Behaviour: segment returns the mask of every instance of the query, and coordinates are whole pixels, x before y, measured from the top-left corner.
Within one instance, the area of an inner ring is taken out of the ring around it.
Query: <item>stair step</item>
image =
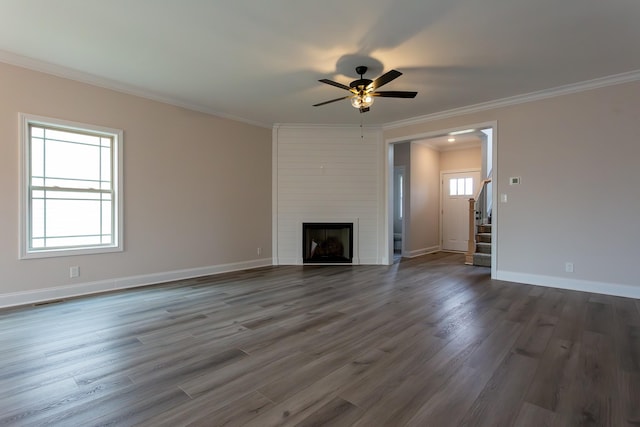
[[[491,254],[477,253],[476,252],[473,256],[473,265],[478,266],[492,267],[491,266]]]
[[[476,242],[476,253],[491,254],[492,252],[491,243],[478,242],[477,244]]]
[[[476,236],[476,242],[489,243],[491,242],[491,233],[477,233]]]
[[[477,225],[477,232],[480,233],[491,233],[492,224],[481,224],[479,225]]]

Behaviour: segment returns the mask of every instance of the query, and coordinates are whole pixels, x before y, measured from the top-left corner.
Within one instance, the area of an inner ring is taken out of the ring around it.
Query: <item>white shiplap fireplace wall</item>
[[[382,130],[378,128],[365,128],[361,130],[360,126],[335,127],[292,125],[276,125],[273,129],[273,265],[291,265],[302,264],[302,222],[354,222],[354,264],[386,264],[384,213],[385,204]]]

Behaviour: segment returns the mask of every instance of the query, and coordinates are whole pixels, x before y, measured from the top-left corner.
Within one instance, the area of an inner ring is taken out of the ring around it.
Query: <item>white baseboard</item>
[[[433,247],[418,249],[419,250],[407,251],[403,252],[402,256],[408,258],[413,258],[424,255],[434,253],[440,251],[440,246],[431,246]]]
[[[616,296],[638,299],[640,299],[640,286],[608,283],[566,278],[549,276],[528,274],[504,271],[497,270],[495,279],[526,284],[536,285],[561,289],[573,290],[594,293]]]
[[[303,265],[303,260],[300,256],[300,258],[279,258],[276,265]]]
[[[39,302],[61,299],[110,291],[137,287],[197,277],[270,266],[272,266],[272,258],[261,259],[234,263],[180,270],[111,279],[42,289],[31,291],[0,294],[0,308],[31,304]]]

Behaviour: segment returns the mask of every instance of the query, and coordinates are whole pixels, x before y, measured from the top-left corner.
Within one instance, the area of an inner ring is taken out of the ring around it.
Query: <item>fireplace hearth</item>
[[[318,222],[310,223],[303,224],[303,263],[307,264],[320,263],[352,263],[353,255],[353,223],[322,223]]]

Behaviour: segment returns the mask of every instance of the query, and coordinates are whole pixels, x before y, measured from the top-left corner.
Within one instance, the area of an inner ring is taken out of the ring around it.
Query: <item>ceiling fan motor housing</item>
[[[356,68],[356,73],[360,75],[361,78],[353,81],[350,83],[350,87],[353,88],[361,90],[365,89],[368,86],[373,82],[372,80],[363,78],[363,74],[365,74],[368,68],[365,66],[359,66],[357,67]]]
[[[351,88],[362,89],[366,88],[368,85],[372,83],[372,80],[368,79],[359,79],[351,82],[350,85]]]

